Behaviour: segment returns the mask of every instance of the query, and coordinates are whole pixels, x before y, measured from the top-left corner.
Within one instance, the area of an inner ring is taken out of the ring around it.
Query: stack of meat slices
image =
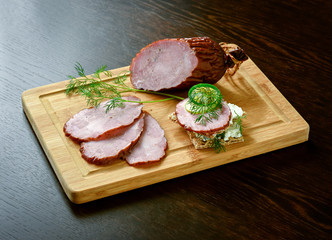
[[[143,105],[139,103],[125,102],[123,107],[113,109],[105,113],[107,100],[96,107],[85,109],[79,112],[66,122],[63,129],[67,137],[80,144],[80,149],[82,156],[87,162],[99,165],[105,165],[110,163],[116,159],[125,159],[129,165],[135,166],[147,163],[160,161],[165,155],[167,146],[167,142],[165,136],[164,131],[153,117],[142,110]],[[136,101],[141,101],[136,97],[132,96],[122,97],[127,100]]]

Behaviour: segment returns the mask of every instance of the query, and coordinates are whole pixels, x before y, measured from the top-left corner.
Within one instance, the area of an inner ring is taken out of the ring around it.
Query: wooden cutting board
[[[240,66],[240,70],[232,77],[226,75],[216,84],[227,102],[233,103],[243,108],[247,115],[243,122],[245,142],[232,145],[226,147],[226,152],[216,153],[213,149],[199,150],[194,149],[186,133],[180,126],[168,119],[168,115],[175,111],[176,100],[158,103],[144,103],[144,109],[157,119],[164,130],[168,141],[167,155],[161,163],[143,167],[130,167],[125,161],[117,160],[108,166],[97,166],[89,164],[81,157],[78,144],[74,143],[63,134],[63,126],[68,119],[82,109],[87,107],[85,100],[79,96],[67,97],[64,92],[68,80],[28,90],[22,94],[23,108],[61,184],[69,199],[75,203],[83,203],[152,184],[246,158],[300,143],[308,140],[309,126],[299,114],[254,63],[250,58]],[[144,94],[133,94],[144,100],[151,100],[160,98],[159,96]],[[114,76],[129,68],[128,67],[111,70]],[[187,91],[177,93],[185,97]],[[102,80],[109,81],[104,75]]]

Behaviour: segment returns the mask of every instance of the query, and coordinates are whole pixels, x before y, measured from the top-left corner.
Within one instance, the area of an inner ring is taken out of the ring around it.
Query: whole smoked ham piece
[[[219,44],[206,37],[194,37],[192,38],[174,38],[156,41],[143,48],[133,59],[130,67],[131,77],[131,82],[134,87],[138,89],[157,91],[168,89],[181,89],[188,88],[198,83],[204,82],[213,84],[220,80],[225,73],[227,68],[225,61],[226,57],[224,52]]]
[[[88,141],[105,139],[113,135],[120,134],[123,130],[123,128],[130,125],[141,115],[143,104],[138,103],[124,102],[124,107],[118,107],[105,113],[107,101],[104,101],[97,107],[88,108],[81,111],[76,114],[66,122],[63,129],[66,136],[77,142],[84,142]],[[136,101],[140,101],[140,99],[136,97],[132,96],[127,96],[122,98],[124,99]]]
[[[124,157],[129,165],[140,165],[153,162],[157,162],[161,160],[165,155],[167,146],[167,142],[164,131],[159,124],[151,115],[146,113],[144,119],[145,123],[143,132],[139,140],[135,146],[131,150],[129,154]]]
[[[81,147],[80,150],[83,158],[90,163],[98,165],[104,165],[109,164],[112,160],[121,158],[125,154],[129,151],[132,146],[138,141],[143,131],[144,123],[144,114],[142,114],[140,118],[130,126],[125,129],[122,134],[115,136],[102,140],[85,142],[81,143]]]

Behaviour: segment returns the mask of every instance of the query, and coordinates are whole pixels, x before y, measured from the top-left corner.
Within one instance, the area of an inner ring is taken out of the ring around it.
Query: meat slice
[[[197,118],[199,115],[192,114],[188,112],[185,108],[185,104],[190,99],[186,98],[177,104],[175,114],[178,122],[185,130],[204,134],[210,134],[224,129],[229,126],[230,121],[231,117],[231,112],[229,107],[226,102],[222,102],[222,110],[218,110],[218,119],[212,119],[204,125],[195,122]]]
[[[161,160],[165,155],[167,146],[167,142],[164,131],[159,124],[151,115],[146,113],[144,119],[145,121],[144,130],[138,142],[132,149],[129,154],[124,157],[129,165],[138,165],[145,164],[149,162],[156,162]]]
[[[140,137],[143,131],[144,123],[144,113],[138,120],[131,125],[132,126],[127,127],[123,133],[119,135],[111,137],[107,139],[96,141],[82,142],[80,150],[83,158],[90,163],[98,165],[105,165],[111,162],[112,160],[121,158],[125,154],[129,151],[132,146],[136,144]]]
[[[131,75],[131,82],[135,88],[149,90],[158,91],[166,89],[179,88],[188,88],[198,83],[204,82],[213,84],[220,80],[227,68],[225,61],[225,54],[219,44],[206,37],[195,37],[191,38],[166,39],[157,41],[150,44],[141,50],[133,59],[130,67]]]
[[[82,142],[94,140],[99,140],[107,138],[113,135],[120,134],[123,130],[123,128],[131,124],[141,115],[143,104],[137,103],[125,102],[123,107],[119,107],[111,110],[105,113],[107,101],[101,103],[98,107],[88,108],[81,111],[76,114],[70,119],[66,122],[63,129],[66,136],[77,142]],[[140,99],[136,97],[132,96],[122,97],[127,100],[140,101]]]

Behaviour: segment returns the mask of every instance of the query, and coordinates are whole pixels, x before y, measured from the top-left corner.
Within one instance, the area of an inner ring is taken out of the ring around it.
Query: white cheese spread
[[[223,140],[226,142],[229,141],[230,137],[234,138],[238,138],[242,137],[242,134],[240,129],[240,125],[233,121],[235,119],[239,117],[243,117],[244,113],[244,112],[241,107],[238,107],[237,105],[229,103],[227,103],[232,113],[231,116],[229,127],[225,129],[224,134]],[[217,133],[213,135],[210,137],[197,133],[195,133],[195,137],[199,138],[204,141],[209,141],[213,139],[216,135],[219,135]]]
[[[234,104],[228,103],[228,105],[232,113],[229,127],[225,130],[225,134],[224,141],[228,141],[230,137],[237,138],[242,137],[242,135],[240,129],[240,125],[236,124],[232,124],[235,122],[233,122],[234,118],[242,117],[244,113],[241,107],[238,107],[238,106]]]

